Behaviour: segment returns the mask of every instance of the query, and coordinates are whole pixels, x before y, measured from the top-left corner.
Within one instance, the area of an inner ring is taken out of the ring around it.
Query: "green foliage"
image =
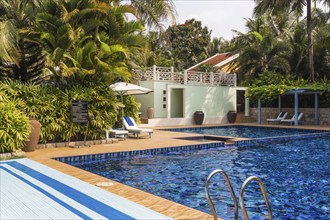
[[[148,50],[145,51],[145,60],[141,62],[143,67],[149,67],[154,65],[164,67],[169,67],[174,66],[174,61],[172,55],[171,49],[168,45],[168,40],[167,36],[163,33],[159,32],[149,32],[147,36],[148,46]]]
[[[209,64],[203,64],[199,66],[199,71],[204,72],[212,72],[213,70],[213,66]]]
[[[139,108],[140,110],[140,103],[137,103],[133,97],[131,96],[125,96],[124,99],[124,104],[125,106],[124,111],[125,115],[126,115],[130,116],[136,120],[140,119],[139,118],[138,113]]]
[[[47,99],[51,100],[51,106],[40,113],[40,121],[42,125],[42,141],[46,142],[50,141],[55,142],[71,140],[83,140],[86,129],[86,124],[82,123],[71,123],[71,100],[81,100],[88,101],[89,115],[89,129],[87,139],[98,139],[102,137],[105,129],[111,127],[115,122],[120,105],[116,98],[114,93],[110,90],[108,81],[101,75],[83,75],[77,74],[70,77],[65,81],[60,81],[55,85],[49,85],[43,88],[41,92],[43,94],[49,94]]]
[[[169,40],[171,44],[173,56],[175,63],[175,67],[182,70],[190,67],[194,65],[207,58],[207,47],[210,43],[210,33],[207,27],[203,27],[201,22],[194,19],[190,19],[183,24],[171,26],[166,30],[169,36]]]
[[[85,100],[89,102],[89,116],[90,122],[88,135],[88,139],[100,139],[104,133],[104,129],[108,128],[114,125],[121,105],[114,93],[109,87],[110,82],[102,75],[85,75],[77,74],[70,77],[65,81],[61,80],[45,86],[40,86],[31,84],[27,85],[21,83],[9,81],[0,84],[0,98],[4,99],[7,97],[16,102],[17,109],[29,116],[38,119],[42,125],[41,130],[42,131],[41,138],[41,142],[56,142],[72,140],[83,140],[86,129],[86,124],[71,124],[71,100]]]
[[[42,48],[37,42],[33,41],[33,37],[36,33],[33,31],[34,17],[38,10],[46,1],[37,0],[31,1],[24,1],[2,0],[0,4],[0,50],[0,69],[2,70],[0,73],[0,79],[6,79],[8,78],[22,81],[23,82],[38,82],[42,81],[43,75],[43,70],[45,59],[44,55],[42,52]]]
[[[327,91],[330,87],[330,82],[325,80],[316,82],[311,84],[307,81],[302,79],[296,79],[290,75],[284,76],[278,73],[274,72],[265,72],[259,75],[259,77],[255,79],[252,85],[250,85],[246,93],[246,97],[260,98],[263,100],[270,101],[276,99],[280,95],[289,90],[301,88],[306,89],[314,90]]]
[[[9,152],[13,152],[20,149],[24,147],[24,142],[28,140],[29,135],[30,131],[30,127],[29,118],[15,106],[15,102],[8,99],[4,101],[0,102],[0,153]]]
[[[312,8],[311,20],[309,23],[311,28],[307,32],[307,19],[302,17],[301,11],[306,5],[306,1],[291,1],[281,0],[277,1],[269,0],[258,1],[254,10],[255,17],[247,19],[246,26],[248,31],[246,35],[237,31],[238,36],[234,40],[236,46],[236,50],[240,52],[239,62],[240,66],[238,78],[242,81],[247,81],[251,82],[261,73],[265,71],[275,71],[284,74],[290,73],[298,78],[302,78],[306,80],[317,81],[323,79],[330,79],[329,69],[329,40],[330,38],[329,13],[321,9],[317,8]],[[309,49],[313,49],[313,61],[315,65],[311,66],[309,54]],[[314,37],[309,39],[307,33],[312,31]],[[314,73],[310,67],[314,68]]]

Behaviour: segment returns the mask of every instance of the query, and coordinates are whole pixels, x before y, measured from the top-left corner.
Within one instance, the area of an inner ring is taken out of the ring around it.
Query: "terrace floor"
[[[130,138],[111,144],[99,145],[83,148],[65,148],[39,149],[33,152],[26,153],[27,158],[40,163],[68,175],[95,186],[103,182],[112,183],[112,186],[100,186],[101,188],[121,197],[122,197],[155,211],[171,218],[178,219],[200,219],[213,219],[213,216],[170,201],[128,186],[105,178],[97,175],[74,167],[52,159],[55,157],[59,157],[83,155],[104,153],[126,151],[137,150],[175,146],[193,145],[192,140],[176,139],[183,137],[193,136],[193,134],[189,134],[173,132],[158,130],[154,127],[154,133],[151,139],[147,138],[136,139],[134,138]],[[330,130],[330,128],[325,126],[298,126],[298,128],[319,129]],[[286,126],[280,125],[280,127],[295,127],[293,126]],[[256,124],[243,124],[246,125],[258,125]],[[221,217],[221,212],[217,214]],[[273,127],[275,125],[269,125]]]

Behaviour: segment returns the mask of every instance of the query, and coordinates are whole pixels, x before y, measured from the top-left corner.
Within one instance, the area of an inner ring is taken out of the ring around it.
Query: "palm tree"
[[[174,6],[173,0],[130,0],[129,2],[130,6],[134,8],[136,17],[139,20],[150,29],[163,30],[165,26],[161,23],[165,21],[169,19],[173,25],[175,24],[176,20],[177,13],[175,9],[175,4]],[[114,0],[119,4],[122,0]]]
[[[289,59],[291,52],[291,48],[286,41],[283,41],[274,30],[277,25],[268,25],[269,22],[267,17],[259,17],[255,19],[247,19],[246,25],[249,30],[247,34],[245,34],[235,31],[238,36],[232,41],[240,54],[239,59],[239,76],[240,80],[244,80],[250,81],[261,73],[268,71],[276,71],[285,74],[292,70],[291,69]]]
[[[40,81],[39,77],[42,73],[44,61],[44,57],[41,53],[42,49],[38,42],[34,41],[32,36],[36,35],[33,30],[34,20],[35,15],[40,7],[43,6],[46,1],[40,0],[2,0],[0,3],[0,11],[2,12],[0,16],[0,65],[2,69],[3,77],[8,77],[25,82],[32,81]]]
[[[119,5],[113,6],[102,1],[98,1],[72,0],[74,1],[63,1],[57,4],[53,3],[48,5],[47,10],[37,16],[37,29],[40,33],[40,40],[43,44],[48,56],[48,66],[52,73],[60,77],[64,77],[79,73],[84,74],[107,73],[111,79],[120,76],[124,79],[128,79],[130,76],[128,69],[128,64],[132,65],[132,62],[127,62],[142,50],[144,49],[145,39],[140,33],[145,29],[139,21],[126,21],[125,13],[133,13],[132,8],[124,5]]]
[[[288,10],[291,11],[296,12],[299,17],[302,16],[304,7],[306,6],[307,16],[307,32],[308,38],[307,42],[308,54],[308,67],[310,78],[313,82],[315,80],[314,73],[313,54],[312,31],[313,30],[312,23],[312,13],[311,0],[295,0],[291,1],[285,0],[280,0],[276,1],[270,0],[255,0],[256,3],[257,1],[257,5],[254,10],[254,14],[258,16],[259,14],[259,16],[263,14],[268,11],[275,16],[279,14],[284,10]],[[330,6],[330,4],[329,0],[323,0],[322,2],[326,5]]]
[[[207,56],[212,56],[218,53],[221,53],[231,51],[231,46],[229,41],[225,40],[226,39],[219,37],[221,38],[214,37],[207,47]]]

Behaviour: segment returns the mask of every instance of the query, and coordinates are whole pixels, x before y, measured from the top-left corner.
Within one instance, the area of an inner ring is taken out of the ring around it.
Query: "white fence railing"
[[[236,86],[236,74],[220,73],[215,73],[187,71],[181,72],[175,72],[173,67],[167,68],[169,67],[158,67],[155,66],[144,69],[136,69],[132,71],[138,76],[139,81],[153,80],[158,81],[168,81],[175,82],[183,84],[198,85],[204,85],[221,86],[226,85],[232,86]]]

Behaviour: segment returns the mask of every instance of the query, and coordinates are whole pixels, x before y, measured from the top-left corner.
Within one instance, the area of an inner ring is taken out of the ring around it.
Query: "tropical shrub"
[[[71,104],[72,100],[84,100],[89,102],[89,116],[88,139],[97,139],[102,138],[105,129],[114,125],[121,106],[120,100],[116,97],[114,92],[109,88],[110,82],[102,75],[86,75],[76,74],[63,80],[55,81],[51,84],[42,86],[31,84],[24,84],[17,82],[7,81],[0,84],[0,99],[7,97],[16,102],[16,108],[23,112],[29,117],[36,118],[42,124],[41,131],[41,142],[58,142],[72,140],[83,140],[85,135],[87,124],[71,123]],[[137,108],[129,107],[131,112]]]
[[[125,108],[124,109],[125,115],[129,115],[130,116],[136,120],[140,119],[139,118],[138,113],[139,108],[140,110],[140,103],[137,103],[134,98],[135,97],[129,96],[125,96],[124,101]]]
[[[30,127],[29,118],[25,114],[15,107],[15,103],[7,99],[7,100],[0,102],[0,153],[9,152],[13,152],[20,149],[24,147],[24,142],[28,140],[29,135],[30,131]]]
[[[73,140],[71,141],[83,140],[87,127],[87,123],[72,123],[71,118],[71,104],[72,100],[81,100],[88,101],[89,119],[88,132],[87,139],[100,139],[104,134],[104,130],[114,125],[121,105],[119,101],[115,96],[114,92],[109,87],[109,83],[105,78],[100,75],[85,75],[77,74],[65,79],[65,81],[61,80],[53,84],[42,87],[41,97],[46,96],[51,105],[49,108],[45,108],[40,112],[39,119],[42,125],[42,142],[55,142]]]

